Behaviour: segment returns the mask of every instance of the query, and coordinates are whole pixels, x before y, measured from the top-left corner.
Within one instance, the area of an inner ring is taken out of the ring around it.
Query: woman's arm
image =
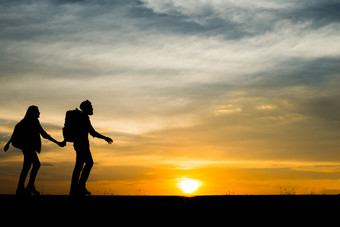
[[[42,137],[51,141],[55,143],[61,147],[64,147],[66,145],[66,141],[60,142],[51,137],[41,126],[39,123],[39,125],[40,127],[38,128],[40,128],[39,131]]]
[[[10,145],[12,141],[12,138],[10,138],[10,139],[6,145],[5,144],[4,151],[7,152],[7,150],[8,150]]]

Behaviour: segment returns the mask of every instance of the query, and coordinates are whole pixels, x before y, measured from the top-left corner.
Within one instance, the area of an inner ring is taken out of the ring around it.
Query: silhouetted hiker
[[[40,194],[36,189],[34,185],[35,179],[38,171],[40,167],[40,162],[36,152],[40,153],[41,149],[41,140],[40,135],[44,138],[49,140],[57,144],[62,147],[66,145],[66,141],[59,142],[54,139],[48,134],[44,130],[41,126],[38,119],[40,115],[39,110],[37,106],[31,105],[27,110],[25,117],[16,125],[11,138],[5,146],[4,149],[5,153],[9,149],[9,145],[12,143],[13,146],[22,150],[24,157],[23,167],[21,172],[17,189],[16,194],[18,195],[29,194]],[[24,184],[28,173],[32,165],[33,165],[31,172],[29,181],[25,190]]]
[[[90,149],[88,134],[98,138],[106,140],[110,145],[113,141],[111,138],[104,136],[99,133],[95,131],[91,124],[90,120],[89,115],[93,115],[93,109],[92,105],[90,101],[86,100],[80,104],[81,111],[77,109],[73,110],[67,111],[65,121],[65,126],[63,132],[65,140],[69,142],[73,142],[73,145],[76,152],[76,161],[72,177],[70,192],[71,195],[88,195],[92,194],[86,189],[86,182],[89,176],[91,169],[93,165],[93,161]]]

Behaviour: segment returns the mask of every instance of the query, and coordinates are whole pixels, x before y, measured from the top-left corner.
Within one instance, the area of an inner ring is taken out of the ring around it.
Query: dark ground
[[[234,226],[247,226],[251,223],[263,224],[270,226],[281,226],[285,225],[292,226],[305,226],[309,223],[315,225],[321,221],[323,226],[339,226],[340,208],[340,196],[334,195],[294,195],[260,196],[200,196],[192,197],[170,196],[100,196],[74,197],[63,195],[46,195],[23,197],[12,195],[0,195],[0,216],[13,220],[20,222],[31,220],[33,225],[35,220],[49,220],[47,224],[53,224],[67,223],[71,220],[84,224],[94,223],[115,223],[122,220],[126,225],[116,225],[120,226],[130,226],[129,223],[149,224],[156,223],[160,226],[169,226],[175,223],[191,222],[200,223],[212,223],[218,220],[221,223],[237,222],[239,224]]]

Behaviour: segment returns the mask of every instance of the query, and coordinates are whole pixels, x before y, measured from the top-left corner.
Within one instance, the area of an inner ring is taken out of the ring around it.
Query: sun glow
[[[203,183],[201,181],[193,179],[187,178],[182,178],[178,179],[177,187],[183,191],[183,192],[187,194],[191,194],[197,191],[199,187],[201,187]]]

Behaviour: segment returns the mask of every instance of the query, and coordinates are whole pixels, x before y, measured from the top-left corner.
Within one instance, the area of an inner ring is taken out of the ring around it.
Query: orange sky
[[[5,146],[16,123],[22,119],[29,105],[37,105],[41,111],[40,122],[44,129],[58,140],[62,140],[62,130],[66,111],[77,107],[88,98],[94,106],[94,114],[91,118],[93,126],[102,133],[113,138],[114,142],[111,146],[98,139],[91,139],[91,148],[95,162],[87,187],[93,194],[144,195],[176,195],[184,193],[177,187],[179,179],[190,178],[203,182],[195,194],[315,194],[340,192],[340,82],[339,65],[340,57],[338,4],[333,1],[311,2],[290,0],[284,1],[210,1],[200,0],[193,2],[171,0],[165,1],[154,0],[77,2],[64,0],[56,2],[48,1],[1,3],[0,72],[0,146]],[[49,142],[44,141],[40,160],[42,164],[36,183],[37,189],[46,194],[68,194],[75,156],[71,142],[63,149]],[[23,158],[21,151],[12,147],[7,153],[0,152],[0,193],[15,193]]]

